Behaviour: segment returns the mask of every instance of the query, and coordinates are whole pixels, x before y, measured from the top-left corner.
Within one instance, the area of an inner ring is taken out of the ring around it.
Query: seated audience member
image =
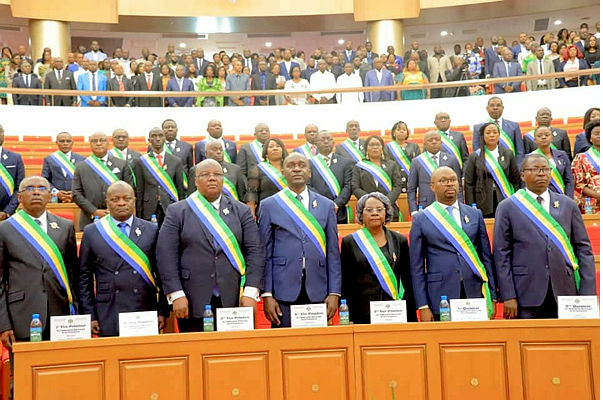
[[[344,73],[337,77],[337,89],[352,88],[363,87],[361,77],[353,72],[354,69],[352,63],[346,63],[344,67]],[[364,100],[364,95],[360,92],[346,92],[336,94],[337,103],[345,105],[362,103]]]
[[[585,129],[586,140],[593,145],[585,152],[576,154],[576,156],[572,163],[572,171],[575,188],[574,197],[580,209],[581,213],[585,213],[585,208],[586,198],[590,198],[591,205],[594,213],[600,213],[600,120],[597,118],[587,123]]]
[[[301,72],[300,67],[294,66],[291,70],[291,80],[286,81],[284,89],[286,91],[306,91],[310,89],[310,85],[308,81],[301,77]],[[307,103],[308,95],[306,94],[302,94],[300,95],[285,95],[285,99],[288,104],[293,105],[301,105]]]
[[[560,72],[570,73],[589,68],[588,63],[584,60],[582,52],[574,45],[570,45],[562,55],[563,60],[559,67]],[[564,88],[567,87],[587,86],[588,75],[583,75],[581,76],[572,76],[559,78],[560,87]]]
[[[400,169],[401,179],[401,192],[406,194],[407,188],[408,178],[410,174],[411,161],[421,153],[419,146],[415,143],[407,142],[410,132],[406,123],[402,121],[397,121],[392,128],[391,133],[393,141],[392,141],[387,144],[384,152],[386,157],[396,162],[396,163]]]
[[[393,210],[393,221],[401,221],[398,205],[396,204],[398,197],[402,191],[402,182],[400,173],[400,169],[395,162],[384,157],[384,143],[382,137],[375,135],[368,137],[365,143],[365,151],[364,158],[355,165],[352,171],[352,192],[358,200],[365,194],[373,192],[379,192],[387,196],[390,200]]]
[[[175,77],[171,78],[168,83],[167,90],[169,92],[187,92],[194,91],[194,86],[192,82],[189,78],[184,78],[184,66],[178,65],[175,70]],[[193,97],[167,97],[167,100],[170,107],[192,107],[194,99]]]
[[[207,139],[200,141],[195,144],[195,163],[197,164],[205,158],[205,146],[208,140],[213,139],[220,143],[224,152],[224,160],[230,163],[234,163],[236,160],[237,149],[235,141],[228,140],[223,138],[223,130],[221,121],[213,119],[208,122],[207,131],[209,136]]]
[[[123,74],[123,66],[119,64],[115,66],[114,73],[114,77],[108,80],[107,87],[107,91],[124,92],[133,90],[133,82]],[[110,105],[114,107],[130,107],[134,105],[135,99],[134,97],[129,97],[124,94],[122,96],[116,95],[110,97]]]
[[[380,59],[375,59],[373,63],[374,68],[366,73],[364,81],[364,87],[394,86],[393,76],[392,73],[383,66],[383,61]],[[364,92],[365,102],[391,101],[395,100],[395,92],[391,91],[374,91],[372,92]]]
[[[550,190],[559,193],[564,194],[572,198],[574,197],[574,181],[571,169],[571,163],[566,153],[562,150],[557,150],[553,148],[552,141],[553,136],[551,128],[546,126],[539,126],[534,132],[534,139],[538,149],[530,153],[537,153],[543,155],[549,160],[549,164],[551,168],[551,173]]]
[[[544,50],[541,46],[537,47],[535,52],[536,58],[527,64],[527,71],[526,75],[529,76],[549,74],[555,73],[555,68],[552,61],[549,59],[544,57]],[[556,80],[552,77],[547,79],[527,80],[526,85],[528,90],[540,90],[555,89],[556,85]]]
[[[584,132],[577,135],[575,140],[574,147],[574,155],[585,152],[590,148],[592,144],[587,141],[585,133],[585,128],[587,124],[591,121],[595,119],[599,119],[600,114],[600,110],[598,107],[594,107],[587,110],[583,119],[583,126]]]
[[[197,89],[201,92],[222,91],[222,87],[220,81],[216,75],[216,66],[213,64],[209,64],[205,69],[205,75],[199,79]],[[223,106],[224,100],[223,96],[199,96],[196,100],[196,107],[208,107]]]
[[[262,161],[255,166],[249,171],[248,178],[248,186],[247,203],[256,217],[261,211],[261,201],[275,194],[287,186],[287,182],[282,174],[283,168],[283,162],[288,154],[284,143],[278,138],[269,138],[264,144],[262,148]]]
[[[38,76],[32,73],[31,65],[26,61],[22,61],[20,67],[21,73],[15,75],[12,81],[12,88],[37,89],[42,89],[42,84]],[[42,105],[42,96],[38,94],[15,94],[12,95],[14,105]]]
[[[525,157],[521,167],[521,177],[526,189],[521,189],[500,204],[497,210],[494,226],[493,252],[500,298],[504,303],[504,317],[525,319],[544,318],[557,318],[557,296],[596,295],[596,289],[594,259],[590,242],[578,207],[572,199],[549,190],[550,171],[549,162],[543,155],[531,154]]]
[[[393,209],[389,198],[378,191],[363,195],[358,201],[356,211],[359,222],[363,227],[354,233],[343,238],[341,246],[342,280],[342,299],[346,299],[350,309],[350,321],[356,324],[370,324],[370,301],[406,300],[407,321],[412,322],[417,320],[414,292],[411,279],[408,242],[405,236],[386,227],[393,217]]]
[[[360,128],[358,121],[354,120],[351,120],[346,123],[346,131],[348,138],[342,143],[336,146],[336,153],[345,157],[352,159],[355,163],[360,161],[364,158],[365,150],[365,140],[359,138]]]
[[[429,83],[427,76],[418,68],[418,64],[414,58],[410,58],[407,62],[404,70],[397,74],[395,79],[396,83],[404,86],[415,85],[421,85]],[[428,91],[424,89],[417,89],[413,90],[409,89],[405,89],[399,92],[400,100],[411,100],[424,99],[428,97]]]
[[[62,132],[57,135],[56,142],[58,150],[52,154],[44,158],[42,170],[42,177],[49,181],[51,187],[51,191],[55,192],[59,202],[68,203],[72,201],[72,181],[74,174],[76,164],[84,160],[84,157],[71,151],[73,144],[73,140],[70,134],[66,132]]]
[[[97,63],[90,62],[88,68],[88,72],[83,74],[78,77],[77,90],[86,91],[105,91],[107,88],[107,79],[105,75],[101,74],[97,71],[98,67]],[[81,95],[80,98],[82,107],[97,107],[106,106],[106,96],[86,95]]]
[[[98,42],[99,41],[93,40],[91,43],[90,47],[90,51],[84,54],[84,58],[85,58],[91,61],[97,62],[105,60],[108,56],[100,50],[100,46]]]
[[[277,88],[276,81],[276,76],[270,72],[268,70],[267,64],[265,60],[259,60],[257,66],[258,72],[252,76],[251,90],[274,90]],[[275,96],[256,96],[255,99],[254,106],[267,105],[275,105]]]
[[[523,75],[520,64],[517,61],[513,60],[513,52],[507,48],[502,51],[503,60],[495,64],[493,68],[492,78],[513,77],[518,77]],[[499,94],[504,93],[521,92],[521,81],[513,81],[511,82],[496,83],[494,86],[494,93]]]
[[[551,129],[552,133],[552,137],[551,148],[555,150],[563,150],[571,161],[572,158],[570,141],[566,130],[558,128],[551,127],[552,119],[552,111],[547,107],[542,107],[537,112],[535,120],[537,127],[547,127]],[[538,148],[534,138],[535,129],[525,134],[523,140],[525,153],[530,153]]]
[[[2,185],[0,185],[0,221],[4,220],[14,213],[19,204],[18,195],[18,190],[20,182],[24,179],[25,173],[25,169],[21,155],[7,149],[3,146],[5,135],[3,126],[0,124],[0,163],[5,171],[6,175],[2,180]]]
[[[477,208],[481,210],[485,218],[493,218],[499,203],[503,200],[513,195],[520,185],[520,177],[516,161],[512,151],[499,145],[499,129],[494,123],[487,123],[481,126],[479,133],[480,146],[468,159],[464,171],[466,191],[465,193],[467,204],[476,204]]]
[[[53,61],[53,68],[47,72],[44,81],[44,89],[67,90],[76,90],[76,83],[73,78],[73,74],[70,70],[63,69],[63,59],[57,56]],[[71,106],[77,103],[77,98],[74,96],[46,96],[46,105],[59,106]]]
[[[323,90],[336,88],[337,84],[334,76],[331,72],[327,71],[327,64],[325,60],[321,59],[318,62],[318,70],[313,73],[310,79],[310,88],[313,90]],[[322,104],[335,102],[335,94],[331,93],[321,93],[317,94],[312,94],[311,98],[314,103]]]
[[[242,65],[240,61],[236,60],[233,64],[233,72],[227,75],[226,80],[226,91],[247,91],[250,89],[249,80],[249,76],[242,73]],[[249,96],[237,96],[228,96],[228,106],[244,106],[249,105],[250,101]]]

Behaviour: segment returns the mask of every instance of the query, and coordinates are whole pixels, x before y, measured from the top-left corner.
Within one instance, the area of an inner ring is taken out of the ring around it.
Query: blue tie
[[[122,222],[118,224],[118,226],[122,232],[127,238],[128,236],[128,231],[127,233],[128,223]]]
[[[92,90],[96,90],[96,87],[95,74],[92,74]]]
[[[454,208],[453,206],[449,206],[445,209],[449,212],[448,213],[452,219],[456,221],[454,217],[454,216],[453,212]]]

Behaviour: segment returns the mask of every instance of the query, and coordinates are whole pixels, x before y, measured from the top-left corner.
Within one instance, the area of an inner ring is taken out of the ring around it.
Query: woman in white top
[[[576,72],[582,69],[588,69],[588,63],[583,59],[583,55],[575,45],[570,45],[564,53],[563,56],[563,61],[560,66],[560,71],[565,72]],[[586,86],[588,75],[584,75],[579,77],[576,76],[558,79],[561,87],[567,87]]]
[[[295,66],[290,70],[291,79],[286,82],[284,87],[285,91],[303,91],[308,90],[310,86],[309,82],[305,79],[301,78],[301,69],[299,66]],[[286,95],[285,97],[288,103],[294,105],[299,105],[307,103],[307,93],[302,95]]]

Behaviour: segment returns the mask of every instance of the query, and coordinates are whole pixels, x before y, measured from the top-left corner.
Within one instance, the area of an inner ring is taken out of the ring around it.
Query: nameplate
[[[254,311],[253,307],[233,307],[231,308],[217,308],[216,313],[217,331],[231,331],[254,330]]]
[[[85,315],[50,316],[50,340],[53,341],[83,339],[91,339],[91,314]]]
[[[155,335],[159,334],[157,311],[145,311],[141,312],[135,312],[119,313],[119,337],[125,337]]]
[[[402,300],[397,301],[370,301],[370,320],[371,324],[401,323],[407,323],[407,316],[406,301]]]
[[[558,319],[599,319],[599,312],[597,302],[597,296],[557,296],[558,308]]]
[[[451,321],[485,321],[489,320],[486,302],[486,298],[473,298],[469,299],[450,299],[451,317]]]
[[[291,317],[291,327],[301,328],[302,327],[327,327],[327,309],[325,303],[320,303],[318,304],[296,305],[291,305],[290,309]]]

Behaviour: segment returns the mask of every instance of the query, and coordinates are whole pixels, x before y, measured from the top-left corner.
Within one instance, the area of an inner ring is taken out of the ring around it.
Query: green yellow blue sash
[[[178,196],[178,192],[174,183],[172,179],[168,174],[158,163],[156,158],[149,155],[150,154],[145,154],[140,157],[140,160],[143,165],[151,174],[156,181],[166,192],[170,197],[175,202],[179,200]]]
[[[187,175],[183,170],[182,177],[183,181],[183,185],[184,189],[188,189],[188,179]],[[175,155],[174,154],[170,148],[165,142],[164,144],[164,148],[165,152],[171,155]],[[183,169],[184,171],[184,167],[183,165]]]
[[[312,243],[316,246],[322,257],[326,259],[326,236],[322,227],[315,218],[303,205],[295,196],[289,188],[285,188],[274,195],[277,204],[285,211],[310,239]]]
[[[102,179],[105,184],[109,186],[114,182],[118,181],[119,179],[106,165],[102,160],[97,157],[97,156],[93,154],[83,161]]]
[[[307,159],[311,159],[314,155],[309,145],[306,143],[294,149],[295,152],[303,154]]]
[[[61,287],[66,291],[69,303],[71,314],[76,314],[75,308],[73,304],[73,297],[72,290],[70,286],[68,274],[64,262],[63,257],[56,244],[46,232],[23,210],[20,210],[7,220],[27,242],[34,247],[45,262],[49,265]]]
[[[586,156],[590,163],[597,172],[599,175],[600,173],[600,152],[592,146],[591,146],[587,152],[585,152],[585,156]]]
[[[393,141],[386,145],[394,159],[397,163],[404,171],[408,175],[410,174],[410,170],[411,162],[406,154],[397,142]]]
[[[548,160],[551,171],[551,183],[556,192],[561,194],[565,194],[565,185],[562,178],[561,174],[557,168],[555,161],[551,160],[539,149],[531,153],[533,154],[540,154]]]
[[[321,155],[318,155],[311,158],[310,161],[318,172],[321,177],[327,185],[333,197],[337,198],[341,192],[341,187],[337,179],[330,168],[326,163]],[[350,205],[346,206],[346,211],[348,223],[353,223],[353,211]]]
[[[525,134],[525,138],[526,137],[535,143],[535,138],[534,136],[535,130],[532,130]],[[551,142],[550,145],[551,149],[558,150],[557,146],[555,145]]]
[[[520,189],[511,198],[514,203],[529,220],[554,243],[564,257],[566,263],[571,266],[574,272],[574,277],[577,289],[579,290],[580,286],[579,263],[567,234],[561,225],[533,198],[529,195],[525,189]]]
[[[222,192],[226,195],[238,201],[239,199],[238,193],[236,188],[234,184],[229,179],[224,176],[223,179],[223,183]]]
[[[364,157],[364,156],[360,150],[351,139],[347,138],[342,144],[342,146],[346,151],[352,158],[356,163],[360,162]]]
[[[109,154],[114,157],[125,161],[126,159],[123,153],[118,149],[115,148],[108,151]]]
[[[502,119],[501,122],[501,126],[497,125],[494,120],[490,119],[490,122],[495,124],[499,129],[500,138],[499,139],[499,143],[505,147],[506,148],[512,150],[513,154],[516,155],[516,151],[514,143],[512,139],[506,132],[502,127]]]
[[[287,181],[280,171],[273,166],[267,162],[260,162],[257,166],[270,180],[280,191],[286,187],[287,187]]]
[[[113,251],[114,251],[124,260],[152,287],[158,292],[158,289],[152,271],[151,265],[149,260],[145,253],[117,227],[111,216],[107,215],[96,222],[94,226],[99,232],[101,236]]]
[[[250,148],[256,159],[257,163],[263,162],[262,161],[262,151],[263,145],[256,139],[250,143]]]
[[[75,166],[64,153],[60,151],[56,151],[56,152],[50,155],[51,159],[55,161],[59,166],[59,167],[63,169],[69,178],[73,178]]]
[[[495,181],[505,199],[510,197],[515,191],[509,182],[499,162],[490,151],[485,147],[485,156],[484,160],[486,167]],[[476,153],[481,153],[479,149]]]
[[[438,130],[442,140],[442,145],[444,148],[444,150],[453,155],[457,160],[461,168],[463,168],[463,161],[461,153],[459,147],[451,140],[447,134],[440,130]]]
[[[424,214],[445,237],[462,257],[477,277],[482,280],[482,294],[486,300],[489,316],[492,314],[493,308],[487,273],[485,267],[479,257],[473,244],[467,235],[458,224],[440,204],[434,202],[424,210]]]
[[[418,156],[417,157],[418,160],[430,177],[433,173],[438,167],[438,166],[434,161],[428,154],[428,152],[424,152]]]
[[[14,190],[14,180],[13,178],[8,171],[1,162],[0,165],[0,183],[5,190],[8,195],[12,197]]]
[[[404,289],[401,282],[397,283],[395,275],[388,261],[371,234],[366,227],[352,233],[352,237],[369,263],[382,288],[395,300],[399,300],[403,298],[404,293]]]
[[[362,160],[355,165],[360,168],[370,173],[377,182],[381,184],[385,188],[386,188],[388,192],[391,192],[393,187],[391,179],[387,173],[379,166],[375,164],[368,160]]]
[[[236,237],[212,205],[197,191],[186,198],[186,201],[200,221],[202,225],[206,227],[220,247],[233,267],[241,276],[241,281],[240,285],[241,289],[244,287],[246,279],[246,264]]]

